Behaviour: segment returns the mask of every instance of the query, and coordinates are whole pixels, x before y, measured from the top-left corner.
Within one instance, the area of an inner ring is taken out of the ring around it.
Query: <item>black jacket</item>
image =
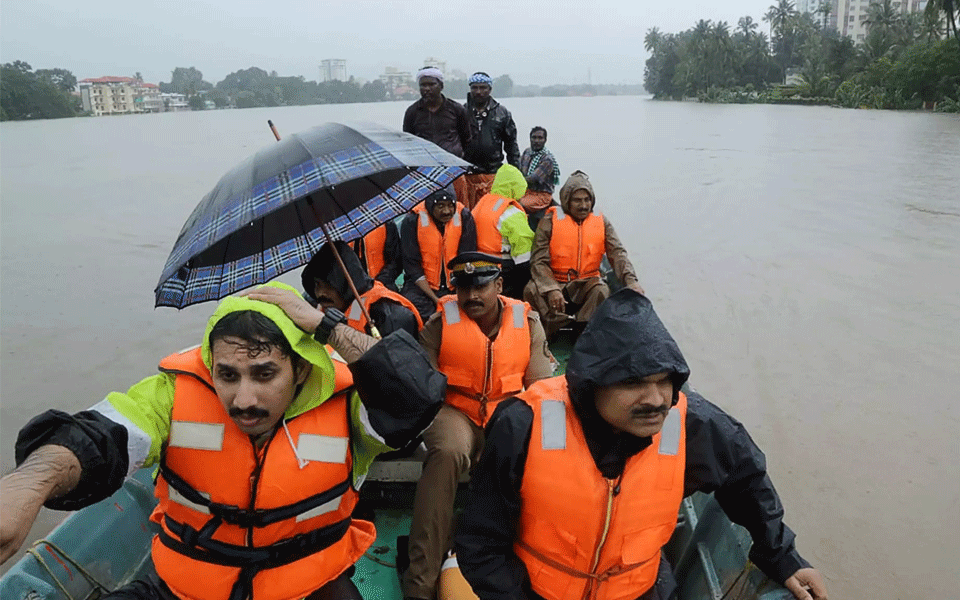
[[[468,94],[467,101],[464,105],[469,116],[472,129],[472,139],[465,152],[464,158],[476,166],[480,173],[494,174],[503,164],[504,152],[508,163],[519,168],[520,153],[517,140],[517,129],[511,114],[508,110],[491,97],[485,111],[486,115],[478,120],[471,101],[471,95]]]
[[[315,279],[322,279],[332,286],[348,304],[353,302],[354,295],[341,268],[330,250],[329,244],[325,244],[314,256],[301,273],[301,280],[307,300],[316,306],[318,302],[313,296]],[[412,311],[398,302],[388,298],[383,298],[367,307],[370,317],[383,337],[399,329],[405,330],[416,339],[419,334],[419,326]],[[360,295],[364,294],[373,287],[374,281],[369,275],[356,254],[345,242],[336,241],[337,249]]]
[[[672,373],[676,391],[690,375],[681,353],[646,298],[627,288],[614,294],[602,304],[573,349],[566,374],[571,401],[582,424],[594,462],[605,478],[619,477],[628,458],[650,445],[652,438],[640,438],[624,433],[616,434],[598,415],[592,398],[595,387],[664,372]],[[783,508],[765,469],[765,458],[740,423],[695,392],[687,393],[685,496],[697,491],[712,492],[731,520],[747,528],[754,541],[749,558],[771,578],[782,583],[799,568],[809,566],[796,552],[793,532],[782,522]],[[515,397],[498,405],[488,425],[484,452],[472,473],[467,503],[461,515],[456,536],[457,559],[462,572],[480,598],[537,598],[531,591],[525,566],[512,549],[520,513],[520,491],[533,420],[532,408]]]

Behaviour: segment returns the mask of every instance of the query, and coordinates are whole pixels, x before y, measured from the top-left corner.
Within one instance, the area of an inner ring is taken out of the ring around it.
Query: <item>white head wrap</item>
[[[439,82],[443,83],[443,74],[438,68],[434,67],[425,67],[417,72],[416,76],[416,80],[419,84],[420,79],[424,77],[431,77],[436,78]]]

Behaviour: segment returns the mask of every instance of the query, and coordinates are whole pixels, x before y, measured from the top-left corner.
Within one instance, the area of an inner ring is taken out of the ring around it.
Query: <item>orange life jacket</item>
[[[369,310],[372,305],[384,298],[396,301],[413,313],[418,323],[418,330],[423,328],[422,320],[416,307],[405,297],[388,289],[378,281],[374,281],[373,288],[360,295],[359,301],[355,299],[350,305],[347,312],[347,325],[359,331],[366,333],[367,320],[361,308],[361,304]]]
[[[501,232],[501,221],[507,211],[512,207],[520,212],[524,212],[523,207],[515,200],[495,194],[489,193],[481,198],[472,210],[477,232],[477,251],[499,256],[506,260],[512,259],[509,244],[505,244]]]
[[[525,302],[501,296],[502,308],[500,331],[492,342],[480,329],[476,323],[460,309],[456,296],[450,295],[439,299],[442,313],[442,336],[438,359],[438,370],[447,376],[447,402],[462,411],[482,428],[493,412],[498,402],[523,390],[523,378],[529,365],[531,336],[528,319],[529,305]]]
[[[628,459],[622,477],[617,481],[605,479],[594,464],[580,423],[569,400],[565,377],[556,377],[539,382],[519,396],[533,408],[534,416],[521,490],[521,513],[514,550],[527,567],[533,590],[548,600],[634,600],[656,583],[661,549],[669,540],[675,527],[684,489],[686,396],[681,393],[678,404],[670,410],[660,433],[654,436],[650,446]]]
[[[367,234],[361,239],[356,241],[354,248],[371,278],[376,278],[386,264],[384,255],[387,233],[385,224],[376,228]]]
[[[573,280],[599,276],[601,263],[605,250],[605,229],[602,214],[593,212],[580,224],[557,207],[552,207],[548,210],[553,226],[549,248],[550,256],[550,266],[556,281],[563,283]]]
[[[216,394],[199,348],[164,358],[159,369],[176,375],[172,423],[154,491],[160,502],[150,518],[163,527],[152,543],[152,557],[159,577],[181,598],[188,600],[298,600],[324,585],[355,563],[376,538],[373,523],[350,518],[358,496],[352,484],[352,458],[347,397],[350,391],[340,388],[324,403],[286,422],[289,433],[279,431],[260,449],[231,421]],[[345,365],[334,360],[338,385],[353,384]]]
[[[454,216],[445,226],[442,234],[422,202],[414,211],[418,214],[418,225],[417,230],[418,242],[421,254],[421,262],[426,279],[431,289],[436,290],[440,288],[441,273],[446,272],[445,282],[449,288],[451,273],[446,266],[449,261],[457,255],[462,231],[461,212],[464,208],[463,204],[457,201]]]

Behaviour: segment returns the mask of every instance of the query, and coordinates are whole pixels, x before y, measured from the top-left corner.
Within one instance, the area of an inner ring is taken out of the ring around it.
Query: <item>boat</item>
[[[71,514],[47,536],[37,542],[0,580],[0,597],[4,600],[93,600],[151,572],[150,541],[159,528],[148,519],[157,501],[153,494],[153,469],[140,469],[110,498]],[[793,597],[789,591],[770,580],[747,560],[751,541],[745,529],[731,523],[712,496],[698,493],[682,501],[676,531],[664,551],[675,572],[679,586],[679,600],[787,600]],[[357,564],[353,579],[364,598],[387,600],[402,599],[397,568],[397,539],[409,532],[413,495],[423,456],[423,447],[408,456],[375,462],[361,490],[360,511],[375,522],[378,538]],[[572,345],[562,339],[551,348],[563,367]]]
[[[148,520],[157,500],[153,494],[153,468],[140,469],[110,498],[71,514],[46,537],[34,543],[29,550],[0,580],[1,600],[95,600],[108,592],[151,573],[150,542],[160,528]],[[770,580],[747,559],[752,540],[746,530],[730,521],[712,495],[698,493],[682,501],[674,536],[663,550],[674,570],[679,587],[677,600],[791,600],[794,596],[785,588]],[[375,523],[378,539],[355,565],[354,581],[364,599],[402,600],[398,569],[398,539],[409,533],[415,485],[419,478],[425,449],[422,445],[404,456],[391,453],[374,462],[362,487],[357,512]],[[563,372],[573,344],[567,328],[550,348],[558,362],[558,372]],[[605,256],[601,270],[612,291],[620,287]],[[466,493],[467,482],[463,481],[457,497]]]

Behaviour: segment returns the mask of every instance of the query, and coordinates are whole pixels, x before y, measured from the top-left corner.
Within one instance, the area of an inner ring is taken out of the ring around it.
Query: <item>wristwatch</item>
[[[322,344],[326,344],[333,329],[338,324],[347,322],[346,316],[338,309],[331,307],[324,310],[324,316],[314,332],[313,336],[315,340]]]

